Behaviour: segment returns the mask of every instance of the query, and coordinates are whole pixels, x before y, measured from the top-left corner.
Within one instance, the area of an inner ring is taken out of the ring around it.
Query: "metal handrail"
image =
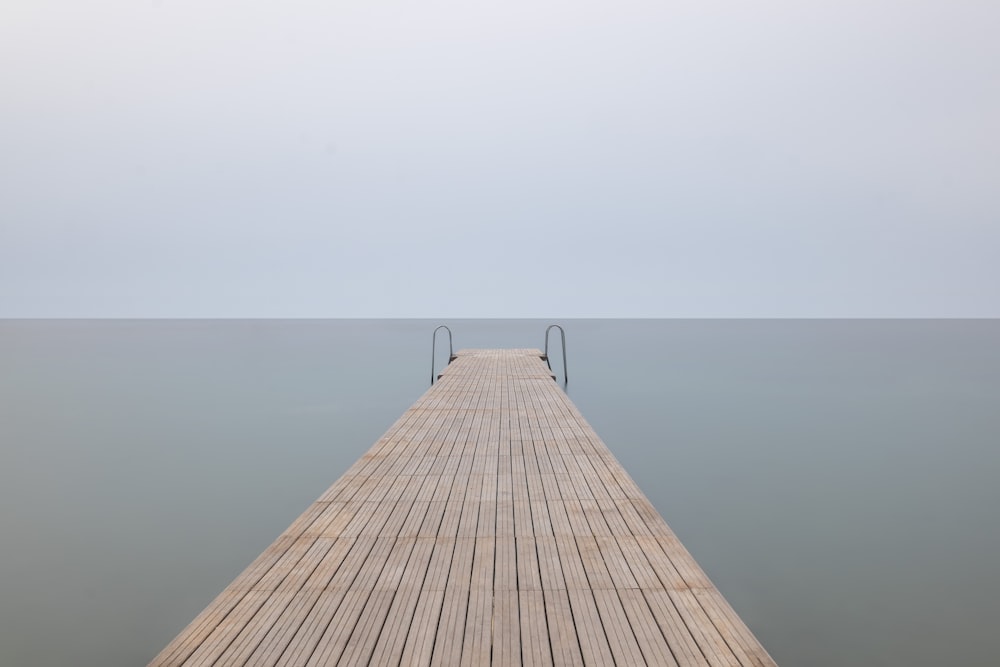
[[[437,332],[441,329],[445,329],[448,333],[449,341],[449,364],[455,359],[452,342],[452,333],[448,327],[444,325],[440,325],[434,330],[432,338],[432,363],[431,386],[433,386],[435,379],[435,363],[436,341]]]
[[[552,324],[547,327],[545,333],[545,345],[543,358],[548,366],[549,370],[552,370],[548,355],[549,333],[552,328],[556,328],[559,329],[561,336],[564,376],[564,385],[568,385],[568,374],[566,358],[566,342],[565,333],[562,327],[557,324]]]

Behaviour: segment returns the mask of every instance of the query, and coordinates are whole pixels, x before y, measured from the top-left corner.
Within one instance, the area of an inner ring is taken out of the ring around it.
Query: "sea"
[[[0,320],[0,666],[133,666],[147,663],[299,514],[363,454],[423,392],[448,360],[448,333],[441,329],[432,370],[432,330],[443,323],[453,332],[454,348],[544,347],[546,326],[557,322],[566,330],[566,370],[556,329],[549,350],[557,380],[779,665],[811,667],[997,665],[996,635],[1000,624],[1000,320],[325,320]]]

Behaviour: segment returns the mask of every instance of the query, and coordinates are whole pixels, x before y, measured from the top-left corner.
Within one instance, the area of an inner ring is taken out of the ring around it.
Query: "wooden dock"
[[[537,350],[469,350],[460,352],[441,377],[360,460],[355,463],[153,660],[151,665],[654,665],[764,666],[775,664],[554,380]]]

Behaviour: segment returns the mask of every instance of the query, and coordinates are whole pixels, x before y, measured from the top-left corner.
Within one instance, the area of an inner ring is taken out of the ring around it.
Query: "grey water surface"
[[[571,398],[779,664],[790,666],[996,664],[995,636],[1000,613],[1000,320],[568,320],[567,330]],[[542,347],[543,320],[280,320],[0,321],[0,665],[139,665],[149,660],[397,419],[430,384],[430,332],[439,322],[451,325],[458,347]]]

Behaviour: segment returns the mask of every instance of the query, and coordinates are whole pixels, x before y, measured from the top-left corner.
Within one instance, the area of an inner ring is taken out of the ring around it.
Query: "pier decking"
[[[151,665],[643,665],[774,666],[773,662],[557,384],[536,350],[470,350],[460,352],[438,381],[375,444],[155,658]]]

